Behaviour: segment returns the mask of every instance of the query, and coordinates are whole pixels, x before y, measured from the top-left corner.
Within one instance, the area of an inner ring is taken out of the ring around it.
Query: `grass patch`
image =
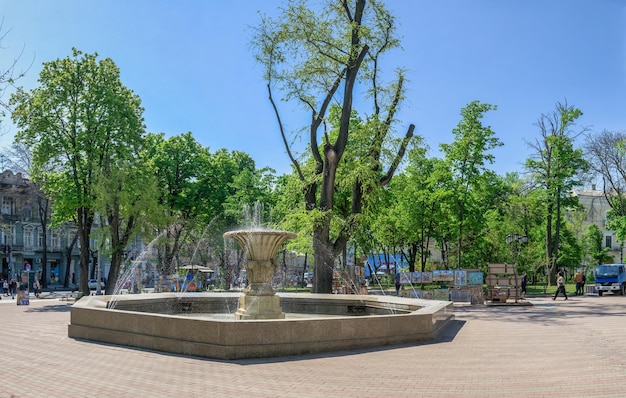
[[[541,285],[527,285],[527,296],[536,295],[541,295],[545,294],[554,295],[556,292],[557,288],[555,285],[551,286]],[[576,292],[576,284],[566,284],[565,289],[568,295]]]

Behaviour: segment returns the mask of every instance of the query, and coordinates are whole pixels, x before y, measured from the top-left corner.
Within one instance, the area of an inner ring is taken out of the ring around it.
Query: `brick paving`
[[[608,295],[604,296],[571,297],[568,301],[539,298],[531,299],[532,307],[455,305],[456,320],[437,341],[377,349],[284,358],[224,361],[180,356],[71,339],[67,337],[71,303],[52,298],[31,300],[30,306],[19,306],[4,296],[0,302],[0,398],[53,397],[240,397],[457,397],[621,397],[626,395],[626,297]]]

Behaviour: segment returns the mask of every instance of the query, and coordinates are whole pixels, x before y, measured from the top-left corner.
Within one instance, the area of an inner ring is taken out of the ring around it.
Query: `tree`
[[[472,227],[476,230],[480,228],[480,221],[477,221],[484,212],[480,205],[480,199],[475,192],[484,178],[488,177],[486,172],[485,163],[493,163],[494,157],[488,151],[502,144],[491,129],[482,125],[481,120],[486,112],[498,108],[489,104],[483,104],[478,101],[473,101],[461,110],[462,119],[453,131],[455,138],[453,143],[440,145],[445,157],[446,162],[452,173],[451,187],[455,221],[457,244],[457,268],[462,268],[462,254],[465,238],[470,235],[463,230],[467,223],[475,221]],[[471,239],[466,245],[471,245]]]
[[[305,0],[290,0],[276,21],[268,17],[263,17],[253,39],[257,59],[264,67],[269,99],[273,107],[284,144],[295,170],[303,185],[305,207],[313,219],[313,248],[315,256],[315,274],[313,292],[328,293],[332,290],[334,259],[343,251],[356,224],[356,216],[361,212],[364,200],[373,189],[388,184],[401,161],[407,144],[413,134],[414,126],[409,127],[402,141],[390,156],[387,149],[397,109],[402,99],[405,80],[404,71],[398,71],[395,83],[385,87],[381,85],[379,63],[383,54],[399,45],[395,32],[395,20],[379,1],[353,0],[327,1],[315,9],[310,8]],[[338,172],[355,127],[351,124],[356,83],[369,85],[373,111],[366,121],[371,138],[360,160],[362,175],[354,182],[350,203],[351,219],[338,231],[331,231]],[[315,164],[309,174],[296,157],[273,95],[276,90],[282,92],[286,101],[294,101],[311,114],[308,129],[308,151]],[[340,112],[337,130],[332,139],[326,123],[327,113],[334,100],[340,106]]]
[[[607,217],[607,227],[616,232],[617,237],[622,241],[626,240],[626,150],[625,146],[626,140],[626,132],[614,132],[605,130],[599,133],[593,133],[588,136],[586,140],[584,150],[589,159],[590,166],[596,175],[600,177],[603,183],[603,191],[608,203],[611,208]]]
[[[208,150],[202,147],[194,138],[190,132],[165,139],[164,134],[151,134],[147,135],[146,158],[150,159],[149,166],[156,177],[158,188],[157,202],[160,206],[160,211],[154,214],[150,220],[155,236],[163,236],[158,245],[159,269],[162,274],[167,275],[174,273],[176,264],[175,259],[179,253],[182,235],[190,222],[197,217],[199,212],[198,199],[198,186],[199,174],[202,169],[207,169],[209,165]]]
[[[132,91],[122,85],[118,68],[110,58],[97,61],[98,54],[85,54],[73,48],[73,56],[45,63],[40,74],[40,86],[26,93],[21,87],[11,98],[10,103],[14,108],[12,116],[19,130],[16,135],[16,141],[32,149],[33,159],[31,174],[50,198],[54,196],[53,225],[69,220],[76,224],[80,245],[80,290],[85,294],[89,294],[88,279],[88,270],[90,254],[90,236],[94,220],[98,195],[97,184],[107,177],[107,172],[137,155],[144,132],[140,100]]]
[[[225,198],[223,205],[226,214],[229,215],[231,220],[236,220],[237,224],[241,225],[248,224],[254,224],[254,220],[246,220],[241,216],[248,216],[246,210],[253,209],[257,203],[262,204],[262,214],[257,215],[262,219],[255,221],[268,225],[273,225],[277,220],[274,219],[273,209],[276,203],[276,198],[273,194],[275,179],[274,170],[270,168],[257,169],[244,168],[232,176],[232,180],[225,185],[229,193]],[[255,225],[258,227],[262,225]]]
[[[157,198],[159,210],[153,213],[149,221],[155,239],[160,273],[168,275],[174,273],[182,262],[193,260],[200,242],[211,242],[213,256],[223,254],[223,240],[221,232],[240,222],[244,205],[251,205],[258,200],[265,201],[270,197],[266,194],[273,182],[273,171],[268,169],[256,170],[254,161],[249,155],[242,152],[221,149],[213,153],[196,141],[191,132],[166,138],[161,134],[149,134],[146,147],[146,156],[149,160],[149,168],[156,177],[158,188]]]
[[[607,260],[611,260],[607,253],[611,250],[607,247],[603,247],[603,242],[604,236],[602,232],[596,224],[591,224],[588,228],[585,237],[585,241],[587,249],[588,254],[593,261],[593,265],[600,265]]]
[[[490,262],[514,261],[516,255],[518,262],[518,274],[526,270],[536,283],[537,275],[544,275],[546,267],[545,258],[544,229],[544,201],[540,191],[534,188],[533,181],[526,177],[522,178],[516,173],[509,173],[503,177],[505,189],[507,189],[506,196],[496,208],[500,214],[493,223],[488,225],[489,233],[496,232],[491,239],[491,244],[494,248],[493,254],[484,258]],[[519,253],[513,252],[506,242],[506,235],[515,233],[528,237],[527,243],[519,247]]]
[[[427,147],[419,145],[413,145],[408,154],[408,163],[403,173],[395,177],[391,183],[388,190],[393,196],[386,208],[379,209],[379,216],[384,224],[398,223],[398,227],[395,235],[401,240],[400,249],[408,264],[410,273],[416,270],[416,264],[419,264],[418,271],[425,271],[426,264],[431,254],[429,245],[435,236],[435,232],[441,220],[445,218],[442,213],[442,197],[446,194],[441,189],[444,176],[441,159],[427,157]]]
[[[157,192],[156,179],[147,165],[147,160],[142,152],[131,159],[106,167],[96,185],[96,197],[95,206],[100,216],[99,225],[108,232],[98,239],[99,246],[96,251],[102,252],[105,247],[104,242],[108,243],[108,248],[111,260],[106,287],[106,294],[113,294],[121,271],[126,249],[130,240],[141,225],[142,221],[155,212]],[[93,264],[98,261],[94,258]]]
[[[543,193],[542,198],[545,204],[545,248],[546,262],[549,268],[549,283],[554,283],[558,264],[562,220],[562,211],[565,206],[574,206],[577,202],[577,198],[570,195],[571,189],[581,183],[578,177],[587,170],[588,164],[584,158],[582,150],[574,148],[574,140],[586,130],[574,131],[576,120],[582,115],[582,111],[566,103],[557,103],[553,112],[548,114],[542,114],[535,125],[540,129],[540,137],[528,145],[534,152],[526,162],[526,168],[532,175],[533,180]]]
[[[74,229],[65,228],[60,230],[63,231],[65,245],[64,250],[66,262],[65,267],[65,273],[63,276],[63,287],[68,289],[70,281],[70,273],[72,261],[72,254],[75,246],[78,239],[78,235]]]

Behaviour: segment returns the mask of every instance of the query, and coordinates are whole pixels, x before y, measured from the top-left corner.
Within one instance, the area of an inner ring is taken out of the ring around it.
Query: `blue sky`
[[[533,141],[540,134],[534,124],[542,113],[551,113],[557,101],[566,101],[585,112],[578,122],[595,130],[626,130],[626,2],[615,0],[388,0],[387,5],[397,17],[403,49],[386,55],[383,66],[389,72],[399,66],[408,70],[407,99],[399,116],[398,132],[403,133],[412,122],[431,148],[431,155],[437,156],[439,144],[453,140],[452,131],[459,121],[461,108],[474,100],[498,105],[498,110],[488,113],[483,122],[490,126],[505,145],[494,151],[496,173],[519,171],[531,151],[524,141]],[[281,173],[290,172],[289,164],[267,96],[260,66],[256,64],[249,47],[252,29],[259,21],[258,10],[274,16],[282,1],[160,0],[0,0],[0,15],[3,19],[3,32],[8,32],[0,50],[0,70],[23,50],[18,66],[23,69],[33,62],[27,76],[18,83],[28,89],[35,88],[42,63],[71,55],[71,48],[113,59],[120,69],[123,83],[141,97],[147,131],[173,135],[191,131],[199,142],[213,151],[223,148],[249,153],[260,167],[269,166]],[[292,131],[306,125],[309,118],[292,105],[281,104]],[[15,131],[8,120],[3,120],[0,147],[9,144]],[[357,109],[363,114],[370,109]]]

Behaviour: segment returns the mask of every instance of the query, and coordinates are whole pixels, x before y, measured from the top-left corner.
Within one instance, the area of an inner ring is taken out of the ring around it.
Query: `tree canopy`
[[[54,198],[53,222],[58,223],[69,220],[75,222],[79,231],[80,249],[80,287],[83,292],[88,293],[89,237],[94,221],[98,196],[97,184],[117,169],[121,169],[138,154],[144,132],[141,102],[137,95],[121,83],[119,70],[111,58],[98,60],[98,54],[85,54],[74,48],[72,56],[44,63],[39,80],[40,86],[28,92],[20,88],[11,98],[10,103],[14,108],[12,116],[19,130],[15,140],[33,150],[31,175],[34,180],[41,184],[46,194]]]
[[[314,7],[306,0],[292,0],[287,3],[276,20],[263,15],[251,41],[257,60],[263,65],[269,98],[275,112],[281,136],[296,173],[301,181],[306,210],[313,216],[313,247],[315,258],[314,292],[330,293],[336,256],[343,251],[357,223],[354,216],[362,211],[364,198],[375,188],[388,184],[398,167],[414,129],[413,124],[408,128],[404,139],[391,150],[395,116],[404,93],[405,75],[398,69],[395,81],[390,84],[382,84],[379,63],[383,54],[400,45],[395,33],[395,19],[381,3],[375,0],[327,1]],[[366,131],[369,137],[358,156],[351,156],[365,167],[358,168],[362,173],[354,180],[349,205],[350,216],[338,231],[332,229],[338,183],[338,173],[357,131]],[[313,167],[304,167],[296,156],[280,114],[279,105],[273,97],[276,92],[282,93],[283,100],[297,104],[310,114],[307,128],[309,157],[313,162]],[[353,118],[356,84],[369,86],[372,114],[360,125],[355,125]],[[333,131],[329,131],[329,108],[334,103],[338,104],[338,112]]]

